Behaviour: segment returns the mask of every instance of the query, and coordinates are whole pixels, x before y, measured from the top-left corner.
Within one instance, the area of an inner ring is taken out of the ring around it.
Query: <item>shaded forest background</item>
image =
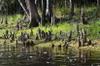
[[[0,13],[4,12],[2,13],[14,14],[19,13],[23,13],[23,11],[18,1],[19,0],[0,0]],[[84,4],[88,6],[95,5],[97,4],[97,0],[74,0],[74,4],[77,5],[74,7],[81,7],[78,5],[84,5]],[[65,0],[53,0],[52,4],[56,6],[57,7],[61,6],[59,7],[66,7],[64,6],[69,7],[69,3],[68,0],[63,1]],[[41,1],[43,0],[37,0],[37,4],[36,4],[38,8],[41,8]],[[66,3],[65,4],[65,2],[66,2]],[[60,5],[59,6],[59,4],[60,4]]]
[[[100,12],[99,14],[100,8],[100,1],[98,0],[0,0],[0,12],[1,18],[0,22],[1,24],[0,28],[2,29],[1,32],[4,32],[5,30],[4,28],[8,29],[12,30],[11,29],[16,27],[18,25],[22,25],[19,22],[25,23],[26,25],[25,29],[26,28],[30,29],[28,28],[38,27],[40,24],[45,25],[55,25],[57,27],[58,25],[57,24],[65,22],[64,24],[59,24],[63,26],[62,32],[63,30],[64,32],[65,28],[70,30],[71,27],[72,29],[72,24],[69,28],[69,23],[76,23],[76,24],[73,25],[75,25],[78,23],[81,23],[85,25],[87,29],[88,25],[89,26],[89,30],[88,32],[92,30],[93,30],[93,31],[91,35],[96,34],[94,35],[98,35],[96,33],[100,34],[99,33],[99,26]],[[62,27],[56,30],[56,31],[60,32],[60,31]],[[49,26],[48,29],[51,29],[52,26]],[[65,23],[68,23],[66,27],[66,24]],[[94,23],[97,23],[95,26]],[[11,25],[13,26],[10,26]]]

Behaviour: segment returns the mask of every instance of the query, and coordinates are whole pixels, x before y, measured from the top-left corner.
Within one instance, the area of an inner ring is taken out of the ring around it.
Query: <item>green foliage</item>
[[[67,22],[63,22],[55,25],[50,26],[52,25],[44,26],[40,26],[32,29],[34,34],[33,34],[34,36],[37,32],[39,28],[45,31],[46,32],[50,31],[50,30],[54,33],[52,34],[56,34],[60,32],[60,31],[67,32],[72,31],[70,30],[75,30],[76,28],[76,24],[72,24]],[[88,38],[92,39],[96,39],[100,38],[100,34],[99,36],[100,32],[100,20],[96,20],[98,21],[89,22],[91,23],[87,25],[80,25],[80,28],[83,28],[87,30],[88,32]],[[15,27],[17,23],[23,16],[19,14],[16,15],[11,15],[7,16],[8,22],[8,26],[4,25],[6,24],[1,24],[0,27],[0,36],[2,36],[6,29],[7,30],[15,31]],[[31,29],[22,29],[24,30],[17,31],[16,34],[17,36],[21,35],[19,34],[24,31],[25,32],[30,33],[31,31]],[[1,16],[4,17],[6,16]],[[75,32],[74,34],[76,35]]]
[[[92,39],[99,39],[100,37],[100,20],[96,21],[93,22],[89,25],[85,27],[88,31],[89,35],[89,38]]]
[[[66,22],[62,23],[60,23],[56,25],[50,26],[51,25],[47,26],[40,26],[32,29],[33,33],[34,36],[38,31],[39,28],[44,31],[46,32],[51,31],[52,31],[53,34],[57,34],[61,31],[66,32],[70,32],[68,31],[72,30],[73,24],[70,24]],[[31,29],[24,29],[26,30],[21,30],[17,32],[17,36],[18,36],[22,33],[20,32],[25,32],[30,33],[31,31]]]
[[[15,27],[19,19],[20,20],[23,16],[19,14],[15,14],[17,15],[11,15],[7,16],[7,20],[8,24],[7,26],[4,22],[5,22],[5,14],[4,16],[0,16],[0,18],[3,18],[3,24],[0,24],[0,38],[3,34],[3,32],[4,34],[6,30],[15,31]]]

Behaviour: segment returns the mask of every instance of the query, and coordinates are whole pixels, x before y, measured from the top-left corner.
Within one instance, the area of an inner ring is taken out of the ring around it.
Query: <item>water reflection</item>
[[[61,56],[57,57],[55,58],[57,59],[53,59],[49,57],[48,57],[45,55],[40,58],[39,56],[38,58],[35,56],[30,56],[26,55],[28,56],[15,57],[17,58],[13,57],[8,57],[2,56],[4,57],[0,58],[0,66],[100,66],[100,61],[90,60],[86,59],[88,60],[85,60],[85,63],[83,60],[87,58],[83,58],[83,59],[78,57],[72,56],[67,57],[69,56],[66,57],[59,57]],[[47,54],[46,52],[45,54]]]
[[[29,50],[24,48],[20,50],[18,48],[18,51],[15,47],[11,47],[11,49],[9,46],[9,50],[5,49],[7,50],[0,50],[0,66],[100,66],[100,60],[92,60],[91,58],[91,54],[92,52],[91,51],[79,50],[79,51],[76,55],[71,49],[71,53],[70,51],[66,51],[69,53],[64,53],[65,49],[64,52],[62,48],[61,52],[55,51],[54,52],[50,49],[40,49],[34,50],[28,49],[31,51],[27,51],[25,50]],[[57,49],[56,47],[55,49]]]

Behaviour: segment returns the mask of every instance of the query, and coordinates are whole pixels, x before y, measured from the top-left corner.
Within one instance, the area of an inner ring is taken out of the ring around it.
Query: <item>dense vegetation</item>
[[[42,53],[41,47],[43,49],[51,50],[54,54],[54,55],[58,53],[58,55],[61,54],[60,56],[67,55],[67,54],[71,56],[71,55],[73,56],[74,55],[79,57],[82,55],[84,56],[89,55],[89,58],[99,60],[98,57],[100,57],[100,43],[100,11],[100,1],[98,0],[0,0],[0,46],[3,45],[3,46],[8,45],[16,47],[18,43],[18,46],[15,51],[18,52],[22,51],[23,47],[25,47],[29,52],[35,48],[34,52],[35,51],[38,50],[37,52],[41,50]],[[93,58],[93,57],[97,57],[98,58]],[[38,47],[39,49],[39,50],[37,49]],[[79,53],[82,52],[81,54]],[[55,48],[59,48],[57,49]],[[84,52],[85,50],[85,54]],[[90,55],[89,53],[90,51]],[[60,48],[60,51],[59,49]]]

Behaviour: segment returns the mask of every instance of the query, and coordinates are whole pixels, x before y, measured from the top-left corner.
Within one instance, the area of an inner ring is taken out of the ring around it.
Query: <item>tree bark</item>
[[[97,7],[99,7],[100,3],[99,5],[100,1],[98,0],[97,1]]]
[[[98,17],[100,14],[99,15],[100,7],[100,1],[98,0],[97,1],[97,9],[96,16]]]
[[[67,6],[67,0],[64,1],[65,7],[66,9]]]
[[[40,16],[39,16],[37,8],[35,2],[35,0],[24,0],[26,5],[26,9],[24,5],[23,7],[23,4],[21,0],[19,0],[19,2],[26,14],[28,15],[30,16],[28,16],[30,21],[29,28],[35,27],[38,26],[39,20],[40,20]],[[29,11],[26,11],[27,10]]]
[[[27,9],[25,5],[24,5],[22,0],[18,0],[19,3],[27,16],[29,19],[29,14]]]
[[[52,7],[51,0],[43,0],[43,7],[42,18],[42,22],[45,22],[43,23],[47,22],[51,22],[52,12]]]
[[[69,0],[70,6],[70,12],[69,19],[72,19],[74,14],[74,2],[73,1],[75,0]]]
[[[81,13],[80,17],[81,15],[80,19],[83,24],[88,24],[85,18],[84,7],[81,7]]]

